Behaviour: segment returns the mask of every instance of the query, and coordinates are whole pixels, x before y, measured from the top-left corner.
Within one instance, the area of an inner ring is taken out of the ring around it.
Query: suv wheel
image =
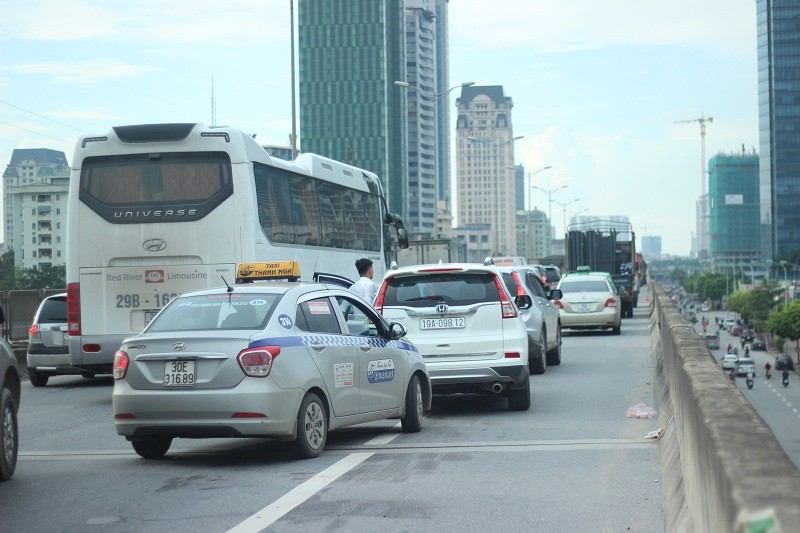
[[[540,350],[536,350],[534,345],[529,339],[529,369],[531,374],[538,375],[545,373],[546,367],[545,363],[546,355],[545,357],[546,343],[546,335],[544,329],[540,333],[540,337],[539,341],[541,348]]]
[[[508,401],[509,409],[513,411],[524,411],[529,410],[531,404],[530,387],[530,383],[529,380],[524,388],[517,390],[509,388],[508,393]]]
[[[35,387],[45,387],[49,379],[49,375],[41,373],[32,368],[28,368],[28,376],[31,384]]]
[[[557,330],[555,342],[551,350],[547,352],[546,357],[546,362],[548,366],[556,366],[560,365],[561,361],[561,346],[562,342],[561,333],[561,327],[559,323]]]

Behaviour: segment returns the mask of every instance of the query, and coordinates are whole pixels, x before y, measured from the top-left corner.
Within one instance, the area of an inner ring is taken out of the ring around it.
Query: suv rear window
[[[389,279],[385,294],[384,301],[384,306],[429,307],[434,306],[439,303],[444,303],[451,306],[468,305],[477,303],[500,302],[499,295],[492,273],[443,273],[439,274],[400,277]]]
[[[52,297],[44,300],[41,305],[36,322],[40,324],[51,323],[67,323],[67,306],[66,297]]]

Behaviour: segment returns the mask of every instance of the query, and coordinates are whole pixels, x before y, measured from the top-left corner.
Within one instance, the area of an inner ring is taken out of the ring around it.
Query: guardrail
[[[28,332],[39,304],[45,297],[55,294],[67,292],[65,289],[43,289],[39,290],[14,290],[0,293],[0,304],[4,312],[5,321],[0,328],[1,333],[3,338],[12,344],[27,343],[28,337]]]
[[[692,327],[681,315],[660,287],[650,282],[653,297],[651,312],[651,340],[654,363],[654,384],[660,419],[666,421],[660,445],[660,456],[667,531],[775,531],[771,529],[754,529],[754,525],[777,521],[781,531],[800,531],[800,473],[783,451],[771,431],[740,392],[728,379]]]

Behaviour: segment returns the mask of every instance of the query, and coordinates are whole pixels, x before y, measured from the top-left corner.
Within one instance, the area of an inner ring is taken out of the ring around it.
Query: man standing
[[[349,288],[350,291],[359,296],[372,305],[377,294],[378,288],[372,280],[374,273],[372,260],[363,258],[356,261],[355,266],[361,278]]]

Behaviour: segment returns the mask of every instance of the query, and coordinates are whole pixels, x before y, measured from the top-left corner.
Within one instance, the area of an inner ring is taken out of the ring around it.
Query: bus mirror
[[[398,247],[402,249],[408,249],[409,245],[407,230],[404,228],[398,228],[397,231]]]

